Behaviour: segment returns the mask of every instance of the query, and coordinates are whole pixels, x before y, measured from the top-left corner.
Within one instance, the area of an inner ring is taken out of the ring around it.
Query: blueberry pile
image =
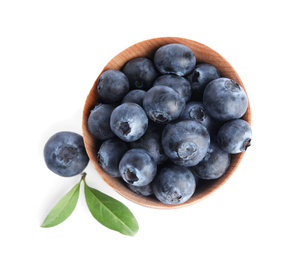
[[[165,45],[157,49],[152,59],[145,57],[134,58],[126,63],[121,70],[108,70],[103,72],[98,79],[96,87],[99,99],[97,104],[90,112],[87,123],[88,131],[98,141],[97,152],[97,162],[105,172],[114,178],[120,178],[130,190],[143,196],[153,196],[163,203],[168,204],[180,204],[186,202],[193,194],[202,181],[211,180],[219,178],[227,171],[231,160],[231,155],[245,151],[250,145],[252,132],[249,123],[242,119],[248,107],[248,98],[243,88],[237,83],[231,79],[221,76],[217,68],[207,63],[198,63],[192,50],[185,45],[175,43]]]

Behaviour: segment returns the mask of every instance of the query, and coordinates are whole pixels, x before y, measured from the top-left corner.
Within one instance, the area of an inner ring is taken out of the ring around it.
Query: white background
[[[0,3],[0,54],[1,170],[0,259],[195,259],[286,259],[293,259],[292,245],[293,221],[292,204],[293,193],[292,146],[292,67],[293,53],[292,26],[293,22],[290,1],[183,1],[52,1],[2,1]],[[206,44],[224,56],[234,67],[243,81],[251,102],[253,135],[252,143],[238,169],[225,185],[206,199],[190,207],[174,210],[160,210],[145,208],[122,197],[103,182],[90,163],[86,170],[88,184],[119,200],[132,210],[141,228],[135,237],[124,236],[101,225],[93,218],[87,208],[82,187],[77,207],[71,216],[63,223],[53,228],[43,229],[40,225],[52,207],[81,177],[63,178],[48,171],[43,159],[43,147],[48,138],[56,132],[65,130],[74,131],[81,134],[82,111],[86,97],[95,80],[107,62],[124,49],[140,41],[161,36],[174,36],[187,38]]]

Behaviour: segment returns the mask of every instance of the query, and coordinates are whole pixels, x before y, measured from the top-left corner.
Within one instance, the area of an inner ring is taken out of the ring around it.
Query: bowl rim
[[[195,204],[213,193],[226,183],[236,170],[240,163],[244,155],[244,152],[231,155],[231,163],[226,173],[218,179],[209,181],[202,189],[198,188],[189,200],[181,204],[173,205],[165,204],[152,197],[146,197],[137,194],[128,189],[124,183],[117,178],[111,176],[104,172],[97,162],[95,149],[96,145],[94,138],[90,134],[87,128],[87,119],[92,108],[98,104],[98,95],[96,89],[97,82],[100,76],[105,70],[112,69],[121,69],[126,62],[132,58],[144,56],[149,58],[153,57],[154,53],[159,47],[169,43],[178,43],[186,45],[192,49],[197,59],[197,63],[202,62],[207,62],[217,67],[221,75],[232,79],[242,86],[248,97],[248,106],[246,112],[242,118],[251,125],[251,111],[249,97],[242,81],[239,75],[229,62],[221,55],[210,47],[196,41],[190,39],[178,37],[159,37],[145,40],[134,44],[119,53],[108,62],[96,79],[85,101],[82,117],[82,130],[84,139],[85,147],[91,162],[98,173],[107,184],[122,196],[137,204],[151,208],[164,209],[169,209],[180,208]]]

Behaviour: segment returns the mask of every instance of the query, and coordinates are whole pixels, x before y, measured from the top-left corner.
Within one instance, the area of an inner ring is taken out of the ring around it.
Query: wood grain
[[[105,173],[98,164],[96,156],[98,144],[91,136],[87,128],[87,120],[91,109],[99,103],[99,97],[95,87],[99,76],[94,83],[87,97],[84,107],[82,123],[82,127],[85,145],[89,157],[95,168],[105,182],[123,196],[134,202],[148,207],[164,209],[178,208],[193,204],[208,196],[224,184],[236,170],[243,157],[244,153],[237,154],[232,156],[231,164],[226,173],[219,179],[206,182],[197,189],[191,199],[184,203],[179,205],[167,205],[160,202],[153,197],[144,197],[136,194],[129,190],[121,180],[112,177]],[[197,62],[207,62],[217,67],[221,74],[221,75],[232,79],[241,85],[244,89],[246,91],[243,83],[238,74],[226,59],[209,47],[195,41],[183,38],[173,37],[163,37],[161,38],[156,38],[137,43],[118,54],[106,65],[102,72],[109,69],[121,69],[126,62],[134,58],[144,56],[152,59],[156,50],[161,46],[170,43],[180,43],[185,45],[192,49],[197,59]],[[243,118],[245,120],[251,125],[251,117],[250,102],[248,108]]]

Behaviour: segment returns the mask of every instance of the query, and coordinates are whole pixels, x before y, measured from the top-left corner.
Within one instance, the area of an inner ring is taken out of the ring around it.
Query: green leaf
[[[74,186],[68,193],[64,195],[58,203],[54,206],[45,219],[41,227],[52,227],[58,225],[69,217],[75,208],[78,200],[80,187],[80,182]]]
[[[134,216],[131,212],[124,204],[109,196],[95,189],[88,186],[84,180],[85,187],[84,192],[85,190],[85,196],[88,207],[94,218],[98,221],[103,225],[110,229],[117,231],[125,235],[134,236],[137,232],[139,228],[137,221]]]

